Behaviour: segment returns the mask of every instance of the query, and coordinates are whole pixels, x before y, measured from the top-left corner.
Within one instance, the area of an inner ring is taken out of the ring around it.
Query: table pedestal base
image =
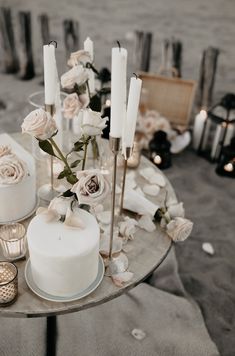
[[[56,316],[50,316],[46,318],[47,320],[46,339],[46,356],[56,356],[56,350],[57,332],[57,320]]]

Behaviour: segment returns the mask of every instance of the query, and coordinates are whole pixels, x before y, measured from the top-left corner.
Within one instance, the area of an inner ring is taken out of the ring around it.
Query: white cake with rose
[[[36,182],[35,163],[33,158],[25,150],[6,134],[2,134],[0,137],[0,224],[3,223],[15,221],[19,221],[32,212],[36,205]]]
[[[33,280],[40,289],[50,295],[58,297],[73,297],[87,289],[95,280],[98,272],[99,254],[100,229],[95,217],[87,211],[78,208],[78,203],[89,205],[99,204],[107,195],[109,191],[109,183],[98,170],[86,170],[77,173],[77,182],[71,189],[71,197],[60,196],[52,200],[48,208],[39,208],[37,212],[37,216],[33,218],[28,227],[27,236]]]

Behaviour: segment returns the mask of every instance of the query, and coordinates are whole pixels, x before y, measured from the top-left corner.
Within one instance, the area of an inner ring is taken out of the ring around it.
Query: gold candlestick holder
[[[123,204],[124,202],[125,186],[126,181],[127,165],[128,160],[131,156],[132,152],[132,148],[130,147],[126,147],[125,150],[125,152],[123,156],[124,158],[124,167],[123,171],[122,188],[121,193],[120,210],[120,214],[124,213],[123,212]]]
[[[42,185],[39,189],[38,192],[38,196],[42,199],[47,202],[49,202],[55,197],[58,195],[58,191],[55,189],[54,185],[54,181],[53,162],[53,156],[50,156],[50,183]],[[47,111],[51,116],[52,117],[55,113],[55,105],[53,104],[45,104],[45,111]]]
[[[111,216],[110,235],[109,256],[108,265],[106,269],[105,275],[107,276],[111,276],[126,271],[128,267],[128,260],[126,256],[122,253],[120,253],[113,255],[112,250],[113,252],[113,237],[115,217],[115,200],[116,190],[117,168],[117,158],[120,148],[120,138],[112,137],[110,136],[109,140],[110,148],[113,154],[113,168],[112,185],[111,208]]]

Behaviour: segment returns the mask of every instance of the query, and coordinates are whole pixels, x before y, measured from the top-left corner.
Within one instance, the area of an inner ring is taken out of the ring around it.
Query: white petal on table
[[[215,252],[213,247],[211,243],[206,243],[208,242],[204,243],[203,242],[202,247],[203,251],[210,255],[214,255]]]
[[[159,173],[157,173],[155,169],[151,167],[147,167],[147,168],[142,169],[139,171],[140,175],[144,178],[151,184],[156,184],[160,186],[160,187],[164,187],[166,184],[166,182],[163,176]]]
[[[147,185],[147,184],[143,186],[143,192],[151,196],[157,196],[159,194],[160,190],[159,186],[155,184],[153,185]]]
[[[124,284],[128,282],[132,279],[134,274],[131,272],[127,271],[125,272],[113,275],[112,278],[113,281],[115,285],[119,287],[123,287]]]
[[[139,219],[138,224],[139,222],[139,227],[143,229],[148,232],[152,232],[156,230],[156,226],[153,222],[150,216],[146,215],[144,215]]]
[[[103,211],[97,214],[97,219],[98,219],[100,223],[105,224],[105,225],[110,224],[111,218],[111,211]]]

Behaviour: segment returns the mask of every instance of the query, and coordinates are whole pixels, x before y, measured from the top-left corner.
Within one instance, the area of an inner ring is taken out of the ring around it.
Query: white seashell
[[[210,255],[214,255],[215,252],[213,247],[211,243],[203,243],[202,246],[203,251],[207,252],[206,253]]]
[[[183,202],[179,202],[181,203],[170,205],[168,208],[168,213],[169,213],[171,218],[180,217],[184,218],[185,216],[185,211],[183,206]]]
[[[126,272],[115,274],[112,276],[112,279],[115,285],[119,287],[123,287],[124,284],[128,282],[132,279],[134,274],[132,272],[126,271]]]
[[[146,334],[143,330],[139,329],[133,329],[131,333],[134,338],[138,340],[143,340],[146,336]]]
[[[139,219],[138,223],[139,227],[147,231],[148,232],[152,232],[156,230],[156,226],[153,222],[150,216],[146,215],[144,215]]]
[[[144,193],[145,193],[151,196],[157,196],[159,194],[160,190],[159,186],[157,185],[147,185],[147,184],[143,186],[143,189]]]
[[[100,223],[105,224],[105,225],[110,224],[111,220],[111,211],[103,211],[97,214],[97,219],[98,219]]]
[[[101,234],[100,245],[99,250],[101,255],[105,257],[106,257],[109,255],[110,241],[110,235],[105,233],[103,234]],[[112,250],[112,254],[121,252],[122,248],[122,243],[123,245],[122,239],[117,237],[118,236],[114,236]]]
[[[141,188],[139,187],[138,187],[134,190],[142,196],[145,197],[145,195]]]

